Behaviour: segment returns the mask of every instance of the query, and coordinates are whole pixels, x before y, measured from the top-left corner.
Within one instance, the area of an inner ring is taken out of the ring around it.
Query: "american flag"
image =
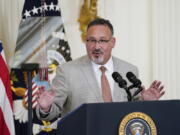
[[[46,90],[50,90],[51,83],[56,74],[56,67],[59,66],[65,62],[72,60],[71,57],[70,48],[66,36],[62,17],[61,16],[61,11],[58,5],[59,0],[24,0],[24,6],[22,12],[22,18],[20,24],[17,38],[17,42],[14,55],[10,61],[11,71],[11,77],[13,93],[14,114],[15,124],[15,129],[16,135],[26,135],[27,133],[28,116],[27,103],[27,83],[26,79],[28,75],[22,71],[20,67],[22,63],[38,63],[40,66],[40,70],[33,75],[33,88],[32,86],[33,93],[33,97],[32,101],[33,105],[33,135],[55,135],[57,127],[56,125],[58,118],[51,121],[43,121],[38,119],[36,115],[35,108],[37,103],[36,98],[36,94],[39,88],[43,86]],[[47,69],[44,75],[43,73],[45,71],[41,69]],[[45,79],[40,79],[45,75]]]
[[[12,100],[12,94],[10,82],[10,78],[8,69],[6,63],[3,49],[1,40],[0,42],[0,135],[15,135],[14,124],[13,114],[12,107],[13,109]]]

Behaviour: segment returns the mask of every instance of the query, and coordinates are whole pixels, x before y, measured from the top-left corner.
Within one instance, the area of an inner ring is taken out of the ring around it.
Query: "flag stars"
[[[32,9],[33,15],[38,14],[38,7],[37,9],[34,5],[33,11]]]
[[[47,12],[52,11],[60,11],[60,9],[58,5],[54,5],[54,4],[52,1],[50,5],[45,3],[43,3],[45,4],[40,7],[38,7],[34,6],[31,10],[27,11],[29,10],[25,10],[24,14],[23,15],[25,19],[28,17],[30,17],[34,15],[37,15],[43,13],[47,11]]]
[[[49,5],[50,10],[54,10],[54,4],[52,2],[50,6]]]
[[[66,53],[69,54],[70,52],[70,50],[66,50]]]
[[[24,15],[25,15],[26,18],[31,16],[30,13],[31,12],[26,10]]]
[[[48,11],[48,7],[46,3],[44,3],[44,7],[43,5],[45,11]]]
[[[64,45],[61,49],[63,52],[65,50],[65,46]]]

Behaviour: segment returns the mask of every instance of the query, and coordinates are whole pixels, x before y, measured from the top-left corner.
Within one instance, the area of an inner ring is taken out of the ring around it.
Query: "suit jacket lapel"
[[[99,89],[98,84],[93,70],[90,59],[87,57],[89,56],[85,56],[83,60],[82,58],[81,64],[84,66],[81,66],[82,70],[83,73],[89,85],[89,90],[90,88],[91,92],[93,92],[97,100],[97,102],[103,102],[102,95],[101,97],[100,91],[100,87]]]

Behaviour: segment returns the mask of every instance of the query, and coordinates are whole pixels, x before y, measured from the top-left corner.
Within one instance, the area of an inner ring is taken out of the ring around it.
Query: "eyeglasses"
[[[85,40],[88,42],[86,43],[93,44],[94,45],[98,43],[99,44],[103,44],[101,45],[108,43],[111,39],[111,38],[108,40],[102,39],[98,40],[94,39],[89,39]]]

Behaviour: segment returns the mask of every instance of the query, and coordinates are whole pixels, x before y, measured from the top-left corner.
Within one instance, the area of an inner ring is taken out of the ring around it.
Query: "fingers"
[[[161,98],[165,93],[165,91],[163,91],[160,93],[159,94],[158,98]]]
[[[143,97],[143,99],[148,100],[157,100],[161,98],[159,97],[161,97],[165,94],[164,87],[165,86],[161,85],[161,81],[154,80],[156,81],[153,81],[149,88],[147,90],[143,90],[141,94]]]
[[[157,91],[160,92],[164,89],[164,85],[161,85],[161,81],[157,81],[153,88]]]
[[[161,92],[160,96],[161,95],[162,97],[165,93],[165,92],[166,91]]]
[[[161,81],[155,81],[155,84],[154,82],[152,89],[153,87],[153,90],[158,92],[159,93],[163,92],[164,94],[164,91],[161,91],[164,89],[164,85],[161,85]]]
[[[43,88],[42,90],[41,86],[38,93],[37,91],[37,100],[39,105],[41,103],[39,102],[44,102],[49,101],[50,104],[52,100],[53,101],[54,100],[56,91],[54,90],[48,90],[48,91]]]
[[[42,108],[46,109],[50,107],[54,101],[55,95],[55,91],[49,90],[51,91],[46,91],[46,90],[40,94],[39,95],[38,99],[37,99],[39,107],[42,109]]]
[[[155,80],[155,82],[154,80],[150,87],[151,88],[152,88],[157,91],[160,92],[165,88],[163,87],[165,86],[161,85],[161,81],[159,81]]]
[[[164,87],[164,86],[159,87],[160,85],[158,87],[160,88],[152,88],[152,92],[156,95],[157,99],[160,99],[165,93],[164,89],[163,91]]]
[[[38,95],[40,95],[48,93],[52,95],[55,93],[56,93],[56,91],[53,87],[51,90],[45,90],[44,86],[40,86],[42,87],[39,87]]]
[[[161,81],[157,81],[157,83],[155,85],[156,88],[159,88],[160,84],[161,86]]]
[[[56,88],[53,86],[51,86],[51,90],[54,91],[56,91]]]
[[[40,86],[42,87],[39,87],[39,92],[40,94],[44,92],[45,90],[44,86]]]
[[[55,96],[56,92],[55,90],[51,90],[47,92],[52,96]]]
[[[158,82],[155,80],[154,80],[150,86],[150,87],[154,88],[156,83]]]
[[[161,86],[158,90],[160,93],[164,88],[164,86]]]
[[[157,87],[158,89],[161,84],[161,81],[154,80],[156,81],[153,81],[150,87],[153,88],[157,89]]]

